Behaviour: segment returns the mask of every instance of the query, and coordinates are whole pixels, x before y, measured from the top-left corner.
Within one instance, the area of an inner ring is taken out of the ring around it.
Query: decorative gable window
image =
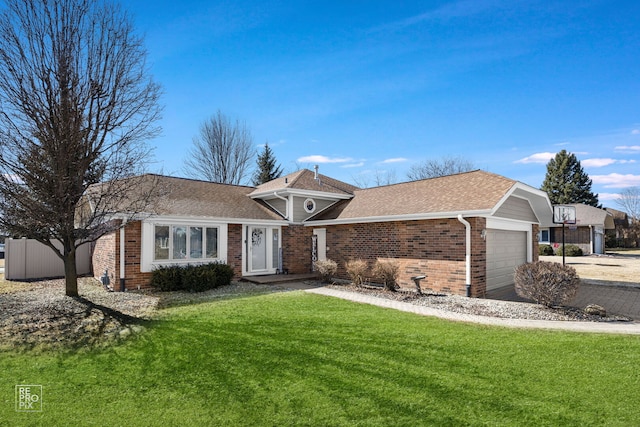
[[[219,227],[192,226],[182,225],[160,225],[158,224],[154,226],[154,261],[202,260],[213,260],[219,258]]]
[[[316,204],[314,200],[310,198],[307,198],[304,202],[304,208],[307,213],[312,213],[314,212],[316,208]]]

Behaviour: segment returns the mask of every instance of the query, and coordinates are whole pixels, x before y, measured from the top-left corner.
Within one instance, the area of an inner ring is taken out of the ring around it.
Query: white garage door
[[[504,230],[488,229],[486,238],[487,256],[487,265],[486,269],[487,277],[487,290],[491,290],[512,284],[514,283],[514,269],[527,261],[527,233],[522,231],[508,231]]]

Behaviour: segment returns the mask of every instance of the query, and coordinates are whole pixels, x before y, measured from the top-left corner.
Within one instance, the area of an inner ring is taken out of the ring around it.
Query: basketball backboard
[[[576,224],[576,210],[575,206],[557,205],[553,205],[553,222],[557,224]]]

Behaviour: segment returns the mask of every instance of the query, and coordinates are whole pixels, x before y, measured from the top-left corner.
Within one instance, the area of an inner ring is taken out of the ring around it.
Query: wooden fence
[[[55,254],[51,248],[35,240],[23,238],[21,239],[6,239],[5,244],[5,267],[4,271],[6,280],[28,280],[63,277],[64,275],[64,264],[60,257]],[[85,275],[91,273],[91,243],[81,245],[77,248],[76,257],[76,265],[78,275]],[[59,249],[63,246],[56,240],[53,244]]]

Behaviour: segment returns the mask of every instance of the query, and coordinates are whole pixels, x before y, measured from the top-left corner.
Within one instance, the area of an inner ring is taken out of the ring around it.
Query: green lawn
[[[248,425],[289,426],[487,425],[632,426],[640,424],[640,338],[634,337],[506,329],[454,323],[300,292],[292,292],[249,297],[167,309],[166,316],[154,323],[144,335],[126,344],[99,351],[32,354],[0,351],[0,426],[44,425],[49,426],[207,426]],[[15,413],[14,387],[18,384],[43,385],[43,411],[39,413]]]

